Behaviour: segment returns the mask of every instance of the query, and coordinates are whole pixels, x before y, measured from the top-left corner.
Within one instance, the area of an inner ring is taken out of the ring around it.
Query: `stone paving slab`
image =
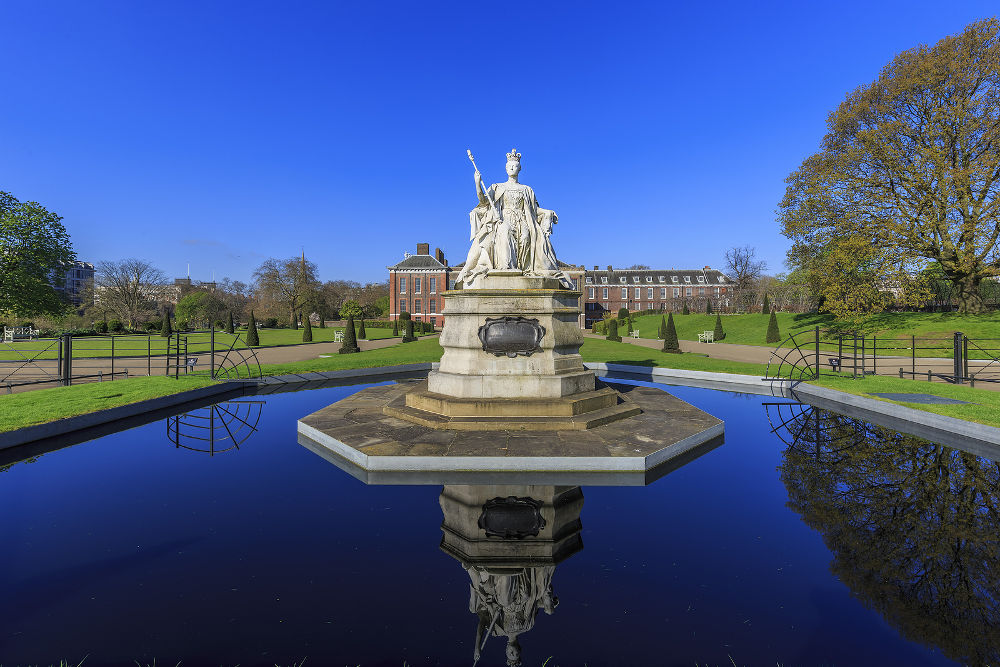
[[[722,421],[659,389],[644,387],[622,386],[621,390],[643,410],[640,415],[585,431],[533,432],[502,430],[487,432],[446,432],[379,414],[382,407],[399,400],[419,383],[403,382],[363,390],[301,419],[298,424],[300,442],[307,440],[312,451],[324,451],[365,471],[401,472],[430,471],[526,472],[541,471],[646,472],[693,448],[723,436],[725,427]]]

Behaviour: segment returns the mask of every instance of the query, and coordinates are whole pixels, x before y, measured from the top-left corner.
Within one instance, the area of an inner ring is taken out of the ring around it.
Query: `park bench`
[[[714,343],[714,331],[704,331],[698,334],[698,338],[699,342],[710,343]]]
[[[335,330],[334,341],[337,342],[343,342],[344,340],[344,331],[342,330],[337,330],[336,332]]]
[[[3,338],[4,342],[13,342],[17,340],[30,340],[36,338],[40,333],[38,330],[31,327],[6,327],[5,325],[3,332]]]
[[[639,338],[639,331],[637,330],[631,330],[630,334],[632,338],[637,339]]]

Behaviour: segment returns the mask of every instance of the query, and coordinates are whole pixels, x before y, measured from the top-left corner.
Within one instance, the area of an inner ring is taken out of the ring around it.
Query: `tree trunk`
[[[980,288],[981,280],[981,276],[977,275],[967,275],[954,279],[959,307],[959,312],[963,314],[979,314],[985,312],[985,307]]]
[[[294,330],[298,330],[297,322],[296,313],[294,309],[292,309],[290,315],[290,328]]]

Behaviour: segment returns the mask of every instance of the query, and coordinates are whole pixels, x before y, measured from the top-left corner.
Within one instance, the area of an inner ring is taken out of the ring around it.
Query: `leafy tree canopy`
[[[60,276],[62,267],[76,260],[67,231],[61,222],[62,218],[34,202],[21,202],[8,193],[0,191],[0,311],[19,316],[40,314],[57,315],[65,309],[65,303],[50,283],[50,275]]]
[[[823,295],[828,303],[863,283],[867,294],[857,302],[834,305],[846,310],[875,306],[879,286],[900,281],[903,276],[913,275],[928,259],[937,261],[956,286],[961,312],[981,312],[984,306],[978,288],[984,277],[1000,274],[1000,256],[997,243],[1000,232],[1000,40],[1000,21],[993,18],[971,24],[960,34],[945,38],[932,47],[920,46],[897,56],[873,83],[856,89],[829,117],[821,151],[807,158],[786,180],[788,186],[778,211],[783,233],[793,241],[790,263],[825,272]],[[862,266],[846,283],[834,280],[853,258]]]

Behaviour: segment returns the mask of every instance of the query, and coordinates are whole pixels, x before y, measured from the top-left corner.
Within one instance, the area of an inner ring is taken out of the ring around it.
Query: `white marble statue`
[[[479,205],[470,212],[471,239],[472,243],[465,265],[457,278],[465,287],[475,287],[491,270],[520,270],[524,276],[556,277],[565,288],[572,289],[574,285],[565,274],[559,270],[551,240],[552,226],[559,220],[554,211],[540,208],[533,190],[518,181],[521,154],[514,149],[507,155],[506,171],[509,180],[484,188],[480,171],[476,167],[475,182]]]

